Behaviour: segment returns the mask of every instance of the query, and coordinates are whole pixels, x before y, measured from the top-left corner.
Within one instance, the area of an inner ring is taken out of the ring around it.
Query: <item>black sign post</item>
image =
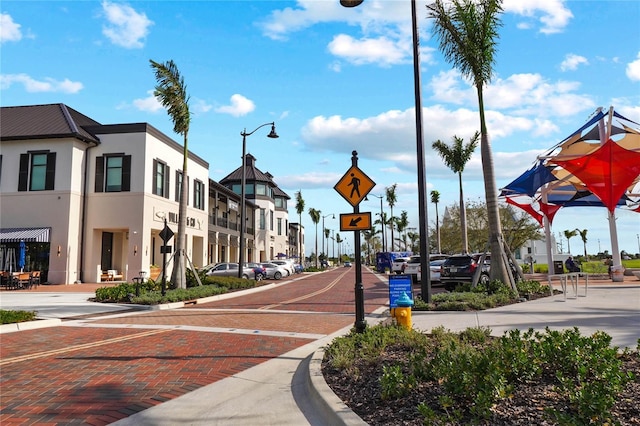
[[[159,235],[163,242],[161,249],[163,261],[162,274],[162,290],[161,292],[162,296],[166,296],[166,254],[171,251],[171,246],[168,246],[167,243],[174,235],[173,231],[168,227],[166,217],[164,220],[164,226],[163,230],[159,234]]]

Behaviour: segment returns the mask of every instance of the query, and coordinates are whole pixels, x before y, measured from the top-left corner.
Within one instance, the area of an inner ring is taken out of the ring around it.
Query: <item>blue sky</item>
[[[268,126],[247,138],[247,150],[257,158],[257,167],[272,174],[276,183],[292,197],[289,220],[298,222],[294,193],[300,189],[307,206],[321,210],[323,215],[353,212],[352,208],[333,188],[350,166],[352,150],[359,152],[359,168],[377,184],[370,194],[382,195],[386,187],[397,183],[396,215],[406,209],[412,227],[418,227],[418,210],[410,2],[406,0],[368,0],[353,10],[341,7],[338,0],[262,1],[3,1],[1,5],[0,103],[5,106],[62,102],[102,123],[147,122],[180,142],[166,113],[152,95],[155,80],[148,59],[162,62],[173,59],[186,80],[193,116],[189,138],[189,149],[210,163],[210,178],[219,180],[241,165],[242,130],[251,131],[264,123],[275,121],[280,139],[267,139]],[[613,1],[505,0],[494,79],[485,91],[486,113],[494,156],[498,188],[506,185],[532,165],[537,155],[557,143],[586,122],[597,107],[612,107],[628,118],[640,123],[640,2],[633,0]],[[468,139],[479,127],[475,90],[439,54],[423,1],[418,1],[427,192],[436,189],[441,193],[440,210],[458,201],[457,178],[430,148],[437,138],[449,143],[454,135]],[[559,211],[551,228],[556,235],[566,229],[588,229],[588,253],[611,250],[606,208],[572,208]],[[620,249],[639,252],[640,215],[619,211],[617,223]],[[463,174],[465,200],[483,200],[484,196],[479,147]],[[306,211],[302,219],[307,231],[308,252],[312,251],[315,229]],[[360,211],[379,212],[379,200],[372,197],[360,204]],[[325,218],[325,226],[340,233],[338,220]],[[570,241],[574,253],[581,253],[579,237]],[[435,207],[429,202],[429,220],[435,219]]]

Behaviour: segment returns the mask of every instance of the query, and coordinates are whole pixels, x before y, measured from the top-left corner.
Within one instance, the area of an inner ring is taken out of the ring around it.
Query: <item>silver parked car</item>
[[[261,263],[261,265],[264,269],[266,274],[266,278],[269,279],[280,280],[284,276],[288,276],[288,270],[283,266],[272,263],[266,262],[268,263]]]
[[[213,276],[223,276],[238,277],[238,263],[219,263],[212,266],[205,267],[206,271],[206,275]],[[249,279],[255,279],[255,272],[253,268],[249,267],[244,267],[242,274],[242,278]]]

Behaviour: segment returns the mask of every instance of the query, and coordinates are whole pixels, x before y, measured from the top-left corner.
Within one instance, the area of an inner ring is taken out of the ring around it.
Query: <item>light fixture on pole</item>
[[[327,217],[332,216],[332,219],[335,219],[335,214],[328,214],[322,216],[322,230],[323,228],[322,235],[322,250],[326,249],[325,248],[325,224],[324,219]],[[328,259],[328,251],[329,253],[328,246],[328,240],[326,246],[327,250],[325,254]]]
[[[241,184],[241,190],[240,223],[239,255],[238,270],[238,278],[242,278],[244,259],[245,244],[244,244],[246,225],[245,200],[246,172],[246,137],[251,135],[261,128],[270,125],[272,126],[271,130],[267,137],[272,138],[279,138],[275,130],[275,125],[274,121],[269,123],[266,123],[259,126],[251,132],[247,133],[246,129],[240,134],[243,138],[242,151]]]
[[[380,218],[382,233],[382,252],[386,252],[386,237],[385,239],[386,230],[385,228],[386,224],[384,220],[383,213],[384,215],[383,208],[383,200],[384,196],[380,196],[372,194],[368,194],[366,197],[365,195],[365,201],[369,201],[368,200],[368,195],[373,195],[372,196],[380,199]]]
[[[412,33],[413,39],[414,94],[415,102],[416,140],[419,217],[420,257],[421,270],[426,271],[426,275],[422,273],[420,283],[422,301],[429,303],[431,302],[431,286],[429,262],[428,256],[429,252],[427,225],[428,219],[426,185],[425,160],[425,151],[424,147],[421,90],[420,66],[419,51],[419,38],[417,21],[416,0],[410,0],[411,4]],[[340,4],[345,7],[354,7],[359,5],[365,0],[340,0]]]

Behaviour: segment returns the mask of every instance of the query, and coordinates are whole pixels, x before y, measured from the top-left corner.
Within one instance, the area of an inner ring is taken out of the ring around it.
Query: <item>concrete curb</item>
[[[322,361],[324,357],[324,349],[320,348],[311,355],[308,368],[308,388],[310,396],[315,402],[316,408],[322,412],[323,416],[327,423],[336,426],[340,425],[353,426],[366,426],[367,424],[356,414],[333,392],[324,379],[321,369]]]
[[[62,319],[47,319],[17,323],[5,324],[0,325],[0,334],[10,333],[15,332],[43,328],[56,326],[62,323]]]

